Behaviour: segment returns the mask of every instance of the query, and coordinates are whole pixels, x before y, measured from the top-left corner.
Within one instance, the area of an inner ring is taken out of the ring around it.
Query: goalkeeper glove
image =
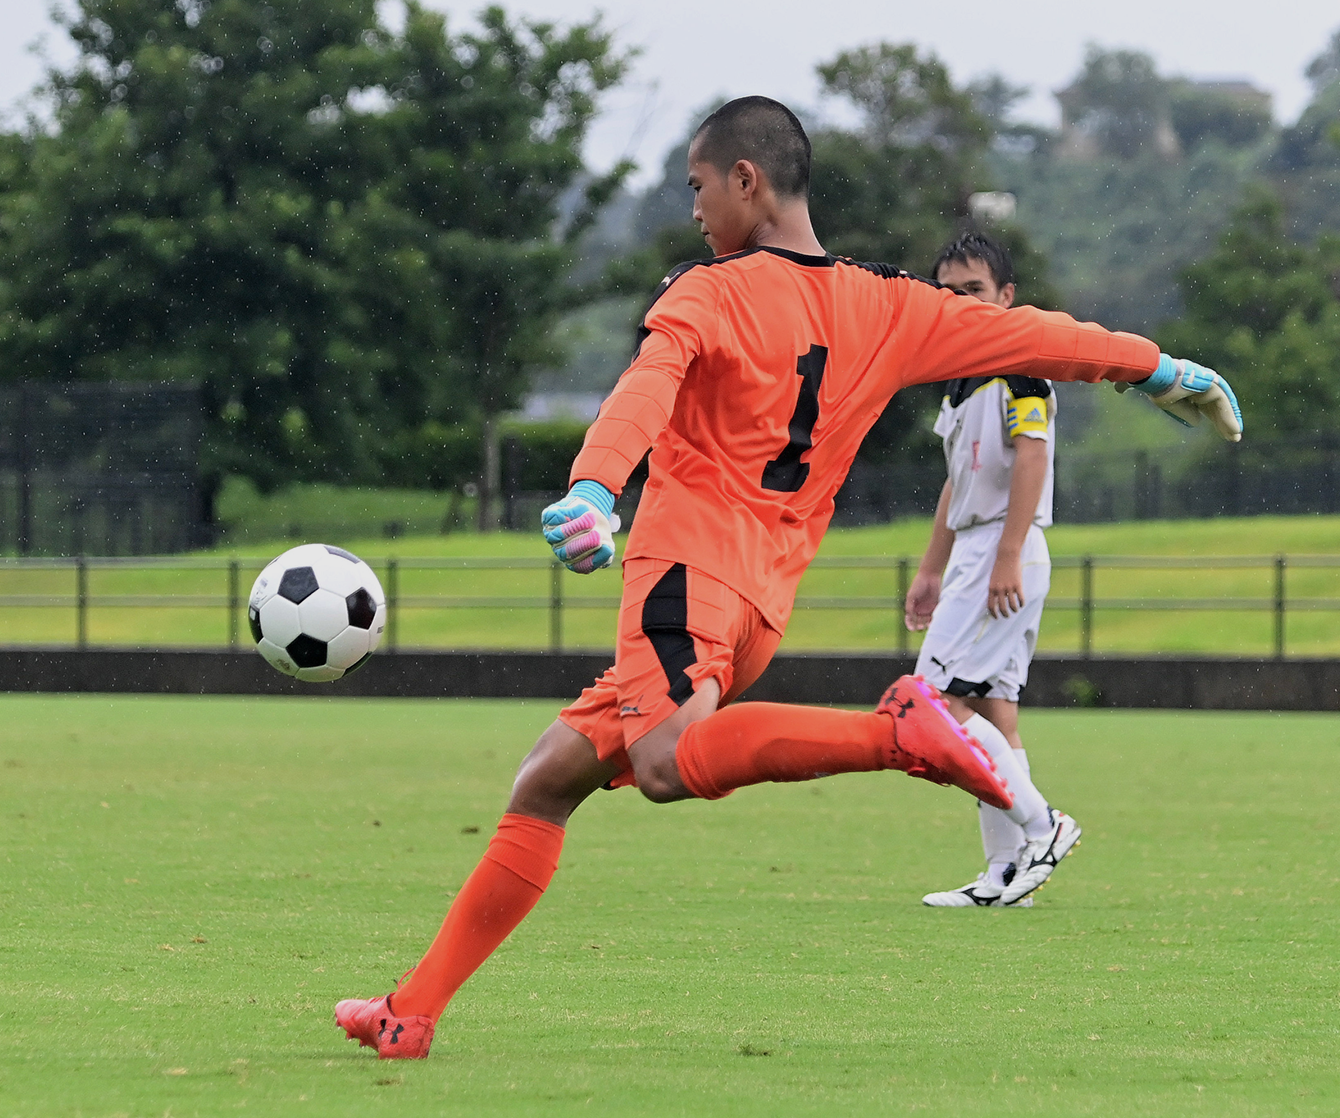
[[[611,565],[616,551],[611,533],[619,528],[619,519],[613,515],[614,494],[598,483],[585,480],[576,483],[565,498],[545,508],[542,513],[542,530],[556,557],[572,572],[586,574]]]
[[[1116,385],[1119,392],[1134,389],[1148,395],[1153,402],[1179,422],[1189,426],[1198,426],[1203,416],[1208,417],[1219,434],[1228,441],[1235,442],[1240,440],[1243,427],[1241,414],[1237,400],[1228,382],[1216,372],[1185,359],[1175,359],[1161,353],[1159,365],[1151,376],[1142,382]]]

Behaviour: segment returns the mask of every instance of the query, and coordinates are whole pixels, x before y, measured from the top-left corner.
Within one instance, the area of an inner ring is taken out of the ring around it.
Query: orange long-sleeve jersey
[[[784,630],[800,577],[813,557],[834,511],[834,498],[864,437],[895,392],[906,385],[966,377],[1020,373],[1057,380],[1135,381],[1151,375],[1160,357],[1154,342],[1030,307],[1005,310],[908,275],[892,267],[765,248],[677,267],[662,283],[642,325],[639,351],[591,426],[571,471],[571,481],[595,480],[617,494],[650,447],[650,470],[625,555],[683,562],[735,588],[779,631]]]

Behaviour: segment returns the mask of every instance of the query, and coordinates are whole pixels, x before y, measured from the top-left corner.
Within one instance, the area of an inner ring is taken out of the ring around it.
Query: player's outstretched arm
[[[566,497],[544,509],[541,517],[543,534],[558,559],[574,573],[586,574],[612,565],[615,553],[613,532],[618,526],[618,518],[613,516],[614,493],[595,481],[582,480],[575,483]]]
[[[1208,418],[1219,434],[1228,441],[1235,442],[1240,440],[1243,427],[1241,413],[1235,394],[1226,380],[1215,371],[1185,359],[1175,359],[1166,354],[1160,354],[1159,365],[1146,381],[1116,384],[1119,393],[1132,389],[1144,393],[1158,406],[1178,421],[1188,426],[1198,426],[1203,417]]]
[[[898,345],[889,349],[895,388],[958,377],[998,376],[1016,373],[1053,380],[1128,383],[1149,395],[1154,402],[1187,424],[1208,415],[1222,437],[1236,442],[1242,432],[1241,414],[1231,388],[1221,375],[1188,361],[1178,361],[1161,353],[1153,341],[1132,334],[1109,331],[1094,323],[1080,322],[1068,315],[1025,306],[1005,309],[906,277],[892,277],[889,282],[895,285]]]

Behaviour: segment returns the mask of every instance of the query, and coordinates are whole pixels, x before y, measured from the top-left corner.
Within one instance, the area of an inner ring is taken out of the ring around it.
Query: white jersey
[[[1044,529],[1052,525],[1056,400],[1051,384],[1047,380],[1018,376],[961,378],[949,382],[933,431],[943,438],[947,470],[952,492],[947,514],[947,526],[956,532],[1006,518],[1015,458],[1013,438],[1020,435],[1047,441],[1048,465],[1045,483],[1032,523]]]

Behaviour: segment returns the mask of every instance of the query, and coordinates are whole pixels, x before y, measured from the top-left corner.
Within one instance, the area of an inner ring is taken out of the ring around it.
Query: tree
[[[1258,188],[1235,215],[1214,254],[1184,270],[1182,281],[1186,314],[1160,331],[1157,338],[1165,351],[1190,355],[1224,372],[1239,391],[1248,432],[1293,438],[1321,430],[1340,434],[1340,237],[1323,238],[1315,249],[1293,242],[1286,230],[1282,205],[1272,194]]]
[[[1113,327],[1147,334],[1182,311],[1177,279],[1183,267],[1213,251],[1217,238],[1241,200],[1244,185],[1262,172],[1274,134],[1268,95],[1242,82],[1197,82],[1160,75],[1148,55],[1091,47],[1079,75],[1057,95],[1063,106],[1063,130],[1053,143],[1026,150],[997,145],[988,156],[994,178],[1018,196],[1018,220],[1046,255],[1068,311]]]
[[[1012,84],[1000,74],[989,74],[970,83],[967,87],[974,108],[990,125],[996,134],[1011,131],[1014,126],[1008,121],[1015,104],[1029,94],[1029,87]]]
[[[1305,72],[1313,88],[1313,97],[1295,124],[1283,132],[1276,159],[1277,163],[1284,171],[1302,171],[1321,168],[1330,169],[1340,167],[1340,29],[1332,37],[1326,48],[1310,63]]]
[[[955,87],[943,63],[932,54],[921,55],[914,46],[883,43],[845,52],[818,68],[825,94],[846,99],[861,114],[859,129],[826,128],[815,131],[811,199],[816,231],[829,250],[856,258],[897,263],[914,270],[925,268],[940,246],[968,216],[967,197],[982,186],[981,162],[991,135],[990,124],[975,108],[972,93]]]
[[[1191,152],[1208,140],[1214,140],[1231,147],[1240,147],[1256,143],[1269,133],[1274,123],[1269,98],[1250,89],[1234,89],[1240,83],[1215,83],[1176,81],[1170,84],[1169,107],[1171,124],[1183,151]]]
[[[1340,28],[1332,36],[1327,45],[1319,55],[1311,61],[1305,71],[1306,76],[1313,86],[1314,91],[1319,92],[1340,81]]]
[[[1102,153],[1129,159],[1143,151],[1166,149],[1168,143],[1169,83],[1158,75],[1152,58],[1145,53],[1125,50],[1106,51],[1091,43],[1080,75],[1067,89],[1058,94],[1068,126],[1092,138]]]
[[[518,399],[528,369],[544,356],[547,325],[569,299],[561,280],[567,252],[554,238],[559,198],[581,172],[580,145],[600,91],[619,80],[625,63],[597,22],[568,27],[508,19],[499,7],[483,12],[480,33],[450,35],[444,17],[408,2],[403,33],[394,36],[378,21],[376,0],[80,0],[66,26],[81,53],[73,68],[50,75],[55,127],[17,137],[21,153],[2,152],[6,192],[0,200],[0,332],[9,377],[192,379],[204,384],[210,410],[208,469],[247,475],[263,487],[299,478],[451,485],[478,467],[463,435]],[[586,188],[587,210],[600,205],[628,169],[622,166]]]

